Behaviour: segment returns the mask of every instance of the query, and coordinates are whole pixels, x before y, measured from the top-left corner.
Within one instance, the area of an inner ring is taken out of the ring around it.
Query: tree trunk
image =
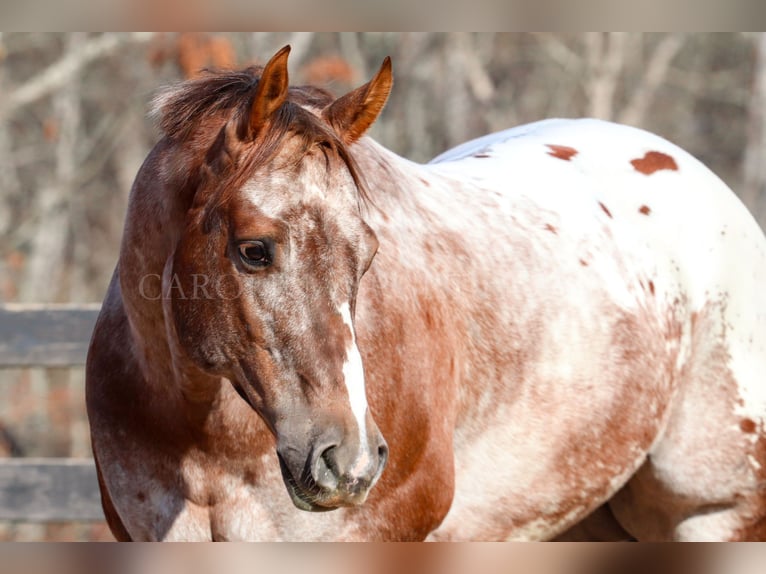
[[[641,126],[648,110],[653,102],[657,91],[667,77],[671,63],[683,46],[685,39],[682,34],[673,33],[664,36],[654,50],[646,66],[640,82],[626,107],[619,116],[619,121],[630,125]]]
[[[747,143],[743,165],[743,189],[741,195],[743,201],[763,227],[766,222],[766,122],[764,116],[766,112],[766,33],[758,33],[755,40],[755,50],[754,79],[748,109],[748,122]]]
[[[20,301],[37,302],[51,302],[61,295],[61,284],[64,278],[65,262],[69,237],[69,202],[77,166],[78,133],[81,125],[80,78],[79,70],[73,70],[68,80],[53,96],[55,119],[59,127],[55,158],[56,169],[54,179],[49,184],[38,190],[34,212],[39,219],[36,234],[29,240],[30,248],[20,296]],[[85,33],[75,33],[67,37],[67,54],[79,53],[86,38]]]
[[[21,192],[21,185],[18,177],[11,137],[8,123],[0,120],[0,237],[5,237],[10,229],[12,221],[11,206],[12,202]],[[4,63],[5,51],[1,31],[0,33],[0,94],[7,92]],[[7,245],[0,245],[0,249],[7,248]],[[0,270],[5,263],[0,262]]]
[[[588,71],[586,77],[586,91],[588,98],[588,116],[610,121],[614,116],[614,96],[625,61],[625,53],[626,33],[615,33],[606,34],[600,33],[586,33],[585,38],[586,64]]]

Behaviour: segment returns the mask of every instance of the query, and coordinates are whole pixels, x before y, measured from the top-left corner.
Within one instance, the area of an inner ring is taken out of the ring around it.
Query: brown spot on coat
[[[583,259],[579,259],[580,264],[583,266],[588,266],[588,262]]]
[[[654,284],[652,280],[649,280],[648,284],[650,292],[653,296],[655,293],[655,288]]]
[[[756,425],[754,421],[748,418],[740,420],[740,428],[743,432],[753,434],[756,430]]]
[[[644,215],[648,215],[647,216],[651,213],[651,209],[647,206],[646,205],[642,205],[639,209],[639,212]]]
[[[646,153],[641,159],[635,159],[630,162],[637,171],[646,175],[650,175],[661,170],[670,170],[677,171],[678,167],[674,159],[670,156],[664,153],[655,151],[651,151]]]
[[[603,203],[599,202],[599,205],[604,212],[605,212],[607,216],[611,218],[613,217],[610,211]]]
[[[573,157],[579,153],[577,150],[571,147],[551,144],[546,144],[549,149],[548,155],[560,159],[568,161]]]
[[[551,224],[547,223],[545,226],[545,229],[555,234],[559,233],[558,232],[556,227]]]

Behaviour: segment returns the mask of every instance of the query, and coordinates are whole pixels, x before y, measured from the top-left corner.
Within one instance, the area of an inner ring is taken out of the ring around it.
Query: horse
[[[370,81],[336,99],[321,87],[289,85],[286,46],[263,65],[239,71],[214,71],[159,92],[153,107],[162,135],[139,169],[131,192],[118,262],[88,349],[86,395],[92,442],[105,517],[117,540],[566,540],[601,531],[642,540],[762,540],[766,538],[766,238],[753,217],[724,183],[691,155],[653,133],[594,119],[545,120],[468,141],[425,164],[412,163],[375,142],[366,132],[382,111],[394,83],[388,57]]]

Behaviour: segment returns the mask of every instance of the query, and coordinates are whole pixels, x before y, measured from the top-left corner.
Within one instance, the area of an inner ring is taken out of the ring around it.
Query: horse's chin
[[[283,480],[289,495],[293,503],[298,509],[309,512],[325,512],[337,509],[338,506],[322,505],[315,495],[306,492],[299,487],[291,472],[290,472],[281,456],[278,455],[279,462]]]

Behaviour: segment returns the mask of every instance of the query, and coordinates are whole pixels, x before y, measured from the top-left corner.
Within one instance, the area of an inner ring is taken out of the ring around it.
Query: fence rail
[[[50,522],[59,521],[99,521],[104,520],[93,459],[55,458],[1,458],[0,463],[0,521]],[[21,304],[0,304],[0,368],[80,366],[84,364],[91,333],[100,309],[99,304],[72,305]]]
[[[94,462],[90,459],[44,458],[12,458],[0,461],[0,520],[9,521],[41,522],[62,521],[99,521],[104,519],[99,494]]]
[[[100,308],[99,304],[73,305],[8,304],[0,306],[0,368],[40,366],[47,367],[84,365],[90,338]]]

